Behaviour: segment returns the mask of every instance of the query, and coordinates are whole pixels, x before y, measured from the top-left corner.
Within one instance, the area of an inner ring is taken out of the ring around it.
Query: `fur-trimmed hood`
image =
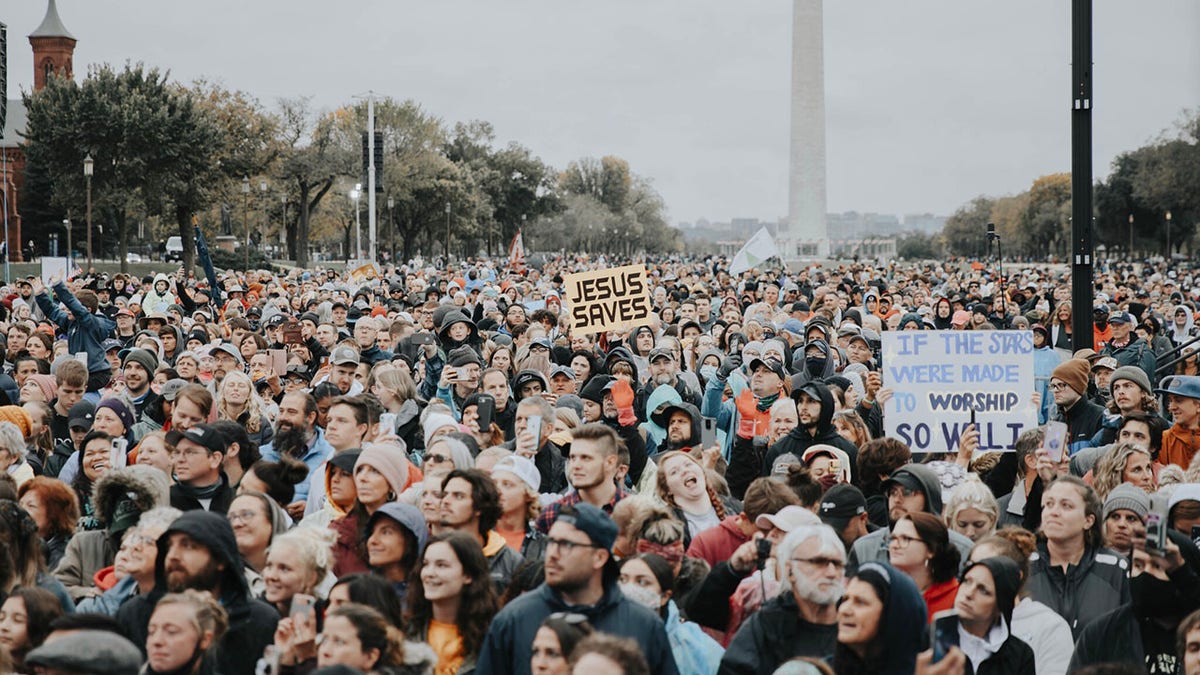
[[[118,503],[128,494],[132,493],[141,512],[170,504],[169,492],[170,485],[166,475],[159,469],[146,465],[135,465],[110,470],[99,479],[94,486],[92,500],[97,517],[101,524],[107,525]]]

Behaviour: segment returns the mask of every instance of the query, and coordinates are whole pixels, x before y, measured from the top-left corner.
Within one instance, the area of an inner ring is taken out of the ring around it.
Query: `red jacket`
[[[728,560],[740,545],[751,539],[742,532],[739,524],[740,516],[735,516],[726,517],[717,527],[713,527],[701,532],[693,538],[687,552],[688,557],[703,559],[711,566],[715,567],[718,562]]]
[[[934,615],[938,612],[953,609],[959,584],[956,578],[939,584],[932,584],[923,594],[927,606],[929,623],[932,624]]]

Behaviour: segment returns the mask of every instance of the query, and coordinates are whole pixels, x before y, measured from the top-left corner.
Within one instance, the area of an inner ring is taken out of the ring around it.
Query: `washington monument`
[[[789,207],[786,227],[781,229],[777,243],[785,259],[825,257],[831,252],[826,220],[826,155],[823,59],[823,0],[793,0],[790,161],[789,166]]]

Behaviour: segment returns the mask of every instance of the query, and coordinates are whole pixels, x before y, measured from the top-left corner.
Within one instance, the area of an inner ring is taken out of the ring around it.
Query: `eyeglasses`
[[[568,554],[572,553],[578,548],[596,548],[595,544],[587,543],[581,543],[564,539],[550,538],[546,538],[546,548],[548,552],[552,548],[561,548],[563,552]]]
[[[1052,391],[1059,391],[1064,389],[1068,386],[1062,382],[1051,382],[1049,386]]]
[[[206,456],[211,453],[204,449],[197,450],[193,448],[189,450],[176,450],[170,453],[171,458],[183,457],[186,458],[193,458]]]
[[[902,485],[893,485],[887,490],[887,498],[906,498],[914,496],[917,492],[917,491]]]
[[[890,541],[896,544],[898,548],[904,549],[910,546],[914,542],[921,542],[923,543],[921,539],[904,535],[896,534],[892,534]]]
[[[818,569],[825,569],[831,565],[838,571],[844,570],[846,566],[845,561],[835,558],[819,557],[804,559],[792,559],[790,563],[802,563],[813,566]]]
[[[256,512],[249,510],[244,510],[236,512],[231,512],[227,513],[227,518],[231,525],[241,522],[248,522],[256,516]]]

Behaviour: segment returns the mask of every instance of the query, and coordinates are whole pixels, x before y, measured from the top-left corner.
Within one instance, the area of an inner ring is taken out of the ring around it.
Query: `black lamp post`
[[[88,265],[89,271],[92,267],[93,261],[92,236],[92,207],[91,188],[92,178],[94,171],[94,161],[89,152],[85,158],[83,164],[83,171],[86,183],[86,209],[87,231],[87,253]],[[70,251],[68,251],[68,257],[70,257]]]

